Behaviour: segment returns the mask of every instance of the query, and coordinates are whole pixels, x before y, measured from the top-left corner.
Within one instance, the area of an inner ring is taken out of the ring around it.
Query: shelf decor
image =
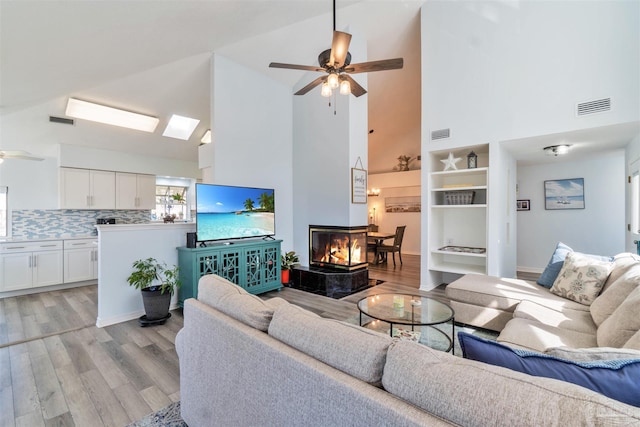
[[[584,190],[584,178],[575,178],[573,179],[550,180],[544,181],[545,195],[545,210],[576,209],[585,209]]]
[[[520,199],[518,200],[517,201],[517,211],[529,211],[530,209],[530,200],[528,199]]]
[[[467,156],[467,168],[469,169],[473,169],[477,168],[477,162],[478,156],[473,152],[475,151],[471,151]]]
[[[444,165],[445,165],[443,170],[446,171],[450,169],[454,170],[458,170],[457,169],[456,163],[463,159],[456,157],[455,157],[453,153],[449,152],[448,158],[440,160]]]
[[[452,252],[464,253],[477,254],[482,254],[486,253],[486,249],[484,248],[469,247],[457,246],[447,246],[437,249],[441,251]]]

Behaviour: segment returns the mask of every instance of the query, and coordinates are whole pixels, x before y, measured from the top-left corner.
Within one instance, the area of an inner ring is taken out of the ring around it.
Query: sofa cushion
[[[612,418],[620,425],[635,425],[640,423],[640,416],[637,409],[573,384],[546,378],[534,377],[507,369],[456,357],[409,341],[398,341],[389,348],[383,379],[384,388],[405,401],[459,425],[474,426],[509,425],[515,426],[560,425],[610,425]]]
[[[586,305],[590,305],[600,293],[606,280],[610,273],[613,266],[612,261],[600,261],[584,255],[572,252],[566,256],[563,266],[550,291],[555,294]]]
[[[599,326],[616,310],[635,288],[640,285],[640,262],[635,261],[621,265],[623,263],[618,260],[614,260],[614,267],[607,282],[607,286],[603,291],[593,302],[590,307],[590,312],[595,324]],[[611,280],[614,276],[616,280]],[[628,262],[629,258],[624,259]]]
[[[593,335],[596,335],[596,327],[592,319],[591,315],[588,311],[565,308],[556,309],[547,307],[531,301],[525,300],[519,304],[514,312],[513,317],[532,320],[552,326]]]
[[[603,347],[623,347],[640,329],[640,316],[637,311],[640,306],[640,287],[636,287],[612,314],[599,326],[597,333],[597,338],[598,346]]]
[[[278,308],[275,312],[268,331],[270,335],[288,345],[356,378],[374,385],[380,385],[388,347],[394,341],[390,336],[348,323],[331,319],[324,318],[294,305],[289,304]]]
[[[531,375],[552,378],[576,384],[628,404],[640,407],[640,380],[640,359],[584,362],[577,362],[558,358],[550,355],[522,350],[515,350],[495,342],[461,332],[458,337],[465,358],[504,367]]]
[[[573,251],[570,247],[559,241],[547,265],[538,279],[536,283],[547,288],[551,288],[560,272],[567,254]]]
[[[596,335],[565,329],[559,327],[547,325],[543,323],[529,319],[514,318],[507,323],[496,340],[511,346],[536,351],[543,352],[549,348],[565,346],[575,348],[579,348],[594,347],[598,346]]]
[[[618,279],[621,275],[625,274],[627,270],[635,265],[640,264],[640,255],[635,254],[626,252],[615,255],[612,259],[613,264],[613,268],[603,288],[602,292],[606,291],[611,284]]]
[[[634,334],[624,345],[623,348],[625,349],[629,349],[640,350],[640,330]]]
[[[210,274],[201,277],[198,284],[198,300],[222,312],[231,317],[266,333],[273,315],[275,305],[284,303],[289,304],[284,300],[268,303],[254,295],[250,294],[240,287],[224,278],[216,275]]]
[[[524,299],[536,302],[542,305],[558,309],[565,307],[578,310],[588,311],[588,307],[551,293],[545,288],[537,285],[533,282],[517,279],[503,278],[477,274],[467,274],[447,285],[445,289],[446,296],[452,300],[489,308],[513,312],[518,304]]]
[[[544,352],[546,354],[563,359],[581,362],[585,362],[603,360],[632,359],[636,359],[640,360],[640,351],[638,350],[613,348],[609,347],[579,348],[558,347],[548,349]]]

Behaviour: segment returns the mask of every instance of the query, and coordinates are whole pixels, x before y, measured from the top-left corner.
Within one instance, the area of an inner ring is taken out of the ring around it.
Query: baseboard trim
[[[145,314],[144,310],[140,310],[128,313],[116,316],[112,316],[107,318],[102,318],[98,317],[96,323],[96,327],[100,328],[140,318],[141,316]],[[170,305],[169,310],[174,310],[180,308],[178,303],[176,302]]]

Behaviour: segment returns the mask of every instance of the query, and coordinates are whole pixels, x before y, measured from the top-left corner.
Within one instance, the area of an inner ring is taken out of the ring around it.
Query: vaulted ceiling
[[[155,1],[3,1],[0,6],[0,114],[7,115],[44,105],[45,114],[63,116],[66,98],[72,96],[159,117],[161,121],[155,134],[141,137],[149,140],[158,156],[196,161],[200,137],[210,126],[210,54],[216,52],[292,87],[305,77],[305,72],[268,69],[268,63],[274,61],[314,65],[319,52],[330,47],[332,33],[331,0]],[[372,150],[380,149],[411,129],[418,129],[418,138],[413,138],[413,148],[397,148],[403,152],[419,152],[419,122],[420,100],[419,9],[422,1],[338,0],[337,26],[367,40],[368,58],[355,58],[354,62],[405,56],[405,70],[370,74],[368,82],[370,114],[368,126],[376,130],[372,137]],[[173,113],[199,118],[201,123],[187,143],[160,136],[167,120]],[[144,150],[149,144],[131,144],[122,131],[118,138],[82,142],[88,145],[109,143],[113,149],[128,151]],[[19,149],[7,146],[9,142],[0,140],[0,148]],[[305,96],[319,96],[319,91]],[[373,151],[369,159],[376,159]]]

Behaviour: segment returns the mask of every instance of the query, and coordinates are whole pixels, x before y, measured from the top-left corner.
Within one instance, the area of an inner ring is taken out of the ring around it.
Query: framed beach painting
[[[550,180],[544,181],[545,195],[545,210],[576,209],[585,209],[584,190],[584,178],[575,178],[573,179]]]

